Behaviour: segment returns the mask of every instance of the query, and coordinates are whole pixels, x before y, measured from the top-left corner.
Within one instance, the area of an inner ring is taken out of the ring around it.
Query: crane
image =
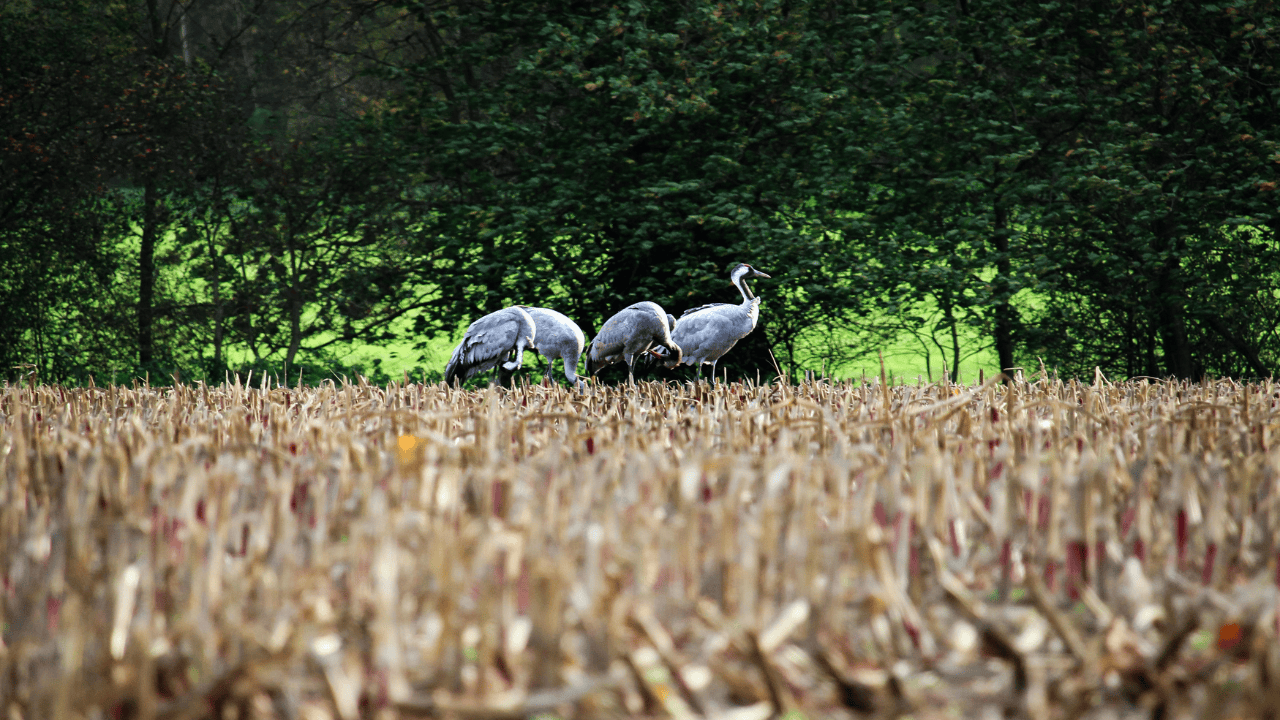
[[[600,368],[622,361],[628,365],[629,381],[634,386],[634,366],[636,357],[648,351],[657,344],[673,354],[677,364],[682,356],[681,348],[671,338],[671,316],[655,303],[643,301],[624,308],[606,321],[587,349],[586,371],[593,376]]]
[[[464,381],[501,363],[497,378],[505,384],[513,372],[519,369],[522,363],[524,349],[533,347],[536,335],[536,327],[533,319],[527,311],[517,305],[486,315],[472,322],[445,367],[444,378],[446,384],[453,384],[455,379]],[[502,362],[514,350],[515,356],[513,360]]]
[[[571,384],[578,385],[582,382],[576,374],[578,362],[584,348],[585,338],[579,326],[563,314],[548,308],[521,306],[532,319],[536,327],[536,341],[531,347],[548,360],[545,376],[549,381],[552,375],[553,365],[552,361],[557,358],[562,359],[565,376]]]
[[[760,299],[753,294],[747,284],[747,279],[771,277],[745,263],[739,263],[730,273],[731,283],[738,288],[743,298],[742,304],[712,303],[687,310],[679,317],[671,339],[683,349],[683,357],[672,358],[660,350],[655,350],[654,354],[663,358],[668,369],[682,364],[697,366],[697,379],[701,379],[702,364],[710,364],[714,382],[718,360],[740,340],[754,330],[758,317]]]

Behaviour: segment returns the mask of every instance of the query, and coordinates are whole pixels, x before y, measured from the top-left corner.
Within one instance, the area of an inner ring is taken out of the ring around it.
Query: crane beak
[[[770,278],[771,276],[761,271],[752,268],[753,272],[752,277],[765,278]]]

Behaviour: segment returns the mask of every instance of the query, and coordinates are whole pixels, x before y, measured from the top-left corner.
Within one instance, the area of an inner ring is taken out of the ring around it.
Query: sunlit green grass
[[[412,333],[412,317],[405,317],[393,324],[396,340],[378,343],[359,342],[331,345],[324,359],[301,353],[290,373],[291,380],[296,382],[298,372],[303,371],[309,381],[328,376],[338,378],[347,372],[357,372],[373,378],[390,379],[408,378],[415,381],[434,381],[439,379],[452,352],[465,330],[464,323],[453,333],[421,338]],[[798,357],[797,368],[785,368],[799,375],[811,372],[835,379],[877,378],[880,374],[882,353],[885,375],[896,383],[940,381],[945,366],[951,363],[950,352],[945,356],[938,350],[905,333],[892,342],[880,347],[866,347],[850,361],[833,367],[818,357]],[[965,383],[976,382],[980,371],[988,377],[998,371],[998,360],[989,340],[971,328],[963,328],[960,334],[962,357],[959,380]],[[283,373],[283,358],[270,357],[258,362],[244,346],[228,346],[225,351],[228,367],[242,369],[255,366],[277,377]],[[534,355],[526,361],[526,373],[541,374],[546,362]],[[333,336],[321,333],[309,339],[307,345],[329,341]],[[953,368],[948,368],[951,378],[956,376]]]
[[[450,355],[465,330],[466,323],[461,323],[454,333],[422,338],[412,333],[413,317],[404,317],[393,324],[394,340],[376,343],[363,342],[339,343],[329,346],[322,355],[309,354],[305,347],[320,345],[333,339],[333,333],[319,333],[306,337],[302,350],[285,380],[284,358],[278,353],[257,359],[247,346],[230,344],[224,347],[224,363],[233,372],[246,373],[251,367],[286,382],[296,381],[300,370],[310,382],[325,377],[339,378],[348,373],[360,373],[372,378],[387,379],[438,380]],[[835,366],[816,356],[799,356],[795,367],[783,368],[798,376],[810,372],[835,379],[877,378],[881,371],[881,353],[885,374],[898,384],[941,380],[944,367],[952,361],[948,352],[946,356],[934,345],[921,342],[906,332],[882,347],[865,347],[850,361]],[[961,334],[962,360],[959,379],[963,382],[976,381],[980,371],[989,376],[998,371],[998,361],[988,338],[980,335],[974,328],[962,327]],[[207,284],[202,278],[192,277],[184,266],[169,266],[161,269],[169,283],[184,283],[186,292],[193,295],[207,295]],[[535,355],[532,366],[526,361],[526,372],[541,373],[546,363]],[[161,250],[171,250],[176,240],[170,232],[161,241]],[[135,232],[121,240],[132,248],[138,242]]]
[[[461,328],[455,335],[439,335],[428,339],[424,350],[415,349],[418,339],[406,334],[396,341],[380,344],[355,344],[341,348],[334,357],[347,367],[362,368],[369,372],[376,368],[384,375],[395,378],[408,374],[411,379],[421,380],[422,371],[440,373],[462,334]],[[880,375],[880,352],[883,352],[885,373],[899,383],[940,381],[944,362],[950,363],[950,358],[943,358],[935,347],[927,362],[924,348],[913,338],[906,336],[882,348],[869,348],[855,360],[838,367],[824,367],[819,359],[808,359],[801,362],[801,369],[823,372],[829,377],[840,379],[874,378]],[[966,383],[976,381],[980,369],[988,377],[999,371],[995,351],[981,338],[975,336],[963,339],[962,352],[978,351],[971,357],[962,362],[960,380]],[[546,363],[537,356],[526,362],[526,371],[541,373]]]

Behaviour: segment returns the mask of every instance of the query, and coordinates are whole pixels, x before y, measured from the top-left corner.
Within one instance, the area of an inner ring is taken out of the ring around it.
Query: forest
[[[936,350],[953,378],[970,381],[976,352],[991,352],[1002,368],[1051,368],[1064,377],[1270,377],[1280,365],[1280,167],[1276,6],[1273,2],[965,1],[911,4],[889,0],[573,2],[569,0],[3,0],[0,17],[0,374],[65,383],[218,379],[247,369],[305,381],[352,371],[387,380],[381,364],[343,364],[350,348],[404,346],[419,354],[481,315],[515,303],[556,307],[592,334],[614,310],[640,299],[653,300],[672,311],[733,297],[726,270],[743,260],[769,272],[758,328],[721,365],[740,377],[836,372],[906,336]],[[420,379],[437,379],[441,366],[422,360]]]

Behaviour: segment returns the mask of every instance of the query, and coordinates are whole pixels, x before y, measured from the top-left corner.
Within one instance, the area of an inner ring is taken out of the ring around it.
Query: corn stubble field
[[[426,385],[279,387],[268,383],[88,388],[7,385],[0,397],[0,539],[3,579],[0,703],[4,718],[237,718],[778,717],[1276,717],[1280,709],[1280,644],[1277,640],[1280,457],[1271,447],[1280,385],[1106,380],[1090,383],[1052,381],[888,387],[874,383],[595,386],[583,392],[541,385],[467,392]]]

